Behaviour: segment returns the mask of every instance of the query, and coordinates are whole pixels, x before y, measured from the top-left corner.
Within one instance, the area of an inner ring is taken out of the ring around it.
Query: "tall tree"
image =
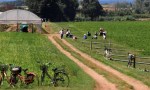
[[[117,2],[115,5],[115,10],[116,8],[115,14],[121,16],[127,15],[131,15],[132,13],[132,3],[129,3],[125,1],[121,2]]]
[[[41,1],[42,0],[32,0],[32,3],[31,0],[25,0],[25,4],[28,6],[29,10],[30,11],[38,15],[39,15],[39,8]]]
[[[43,18],[50,19],[52,21],[70,21],[74,20],[76,14],[76,10],[78,6],[78,1],[76,0],[32,0],[32,3],[30,0],[26,0],[28,7],[29,5],[30,10],[34,12],[34,13],[37,12],[39,13],[37,14]]]
[[[150,14],[150,0],[145,0],[143,4],[145,5],[143,5],[144,9],[144,12]]]
[[[100,15],[104,14],[103,13],[103,8],[100,4],[98,0],[83,0],[82,3],[82,12],[86,17],[90,17],[91,19],[92,20]]]
[[[76,15],[76,11],[78,7],[78,5],[79,5],[77,0],[62,0],[63,2],[66,6],[64,9],[64,12],[66,16],[67,16],[70,21],[73,21],[74,20]]]
[[[43,18],[50,19],[52,21],[61,21],[61,19],[65,20],[62,18],[62,13],[60,9],[59,8],[59,7],[57,3],[59,3],[54,0],[42,0],[40,5],[39,8],[40,16]]]
[[[135,6],[134,4],[135,13],[139,14],[143,13],[143,6],[144,0],[135,0]]]

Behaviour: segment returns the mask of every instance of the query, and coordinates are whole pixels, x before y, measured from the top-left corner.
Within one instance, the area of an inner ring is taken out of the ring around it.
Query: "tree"
[[[39,15],[39,8],[41,5],[40,6],[41,0],[32,0],[32,3],[31,0],[25,0],[26,5],[28,6],[29,10],[30,11],[38,15]]]
[[[69,21],[73,21],[74,20],[76,15],[76,11],[78,7],[79,4],[77,0],[63,0],[63,3],[67,6],[64,8],[64,12],[67,17],[68,17]]]
[[[121,2],[117,2],[115,5],[116,10],[115,13],[116,14],[120,16],[131,15],[132,13],[132,4],[125,1]]]
[[[32,0],[32,3],[30,0],[26,0],[26,2],[32,12],[33,11],[34,13],[38,12],[37,14],[42,18],[50,19],[52,21],[70,21],[74,20],[76,14],[76,10],[78,6],[78,1],[76,0]]]
[[[95,20],[93,19],[103,14],[103,9],[99,2],[97,1],[99,0],[83,0],[82,3],[82,11],[81,9],[82,13],[86,16],[84,17],[90,17],[92,21],[93,20]]]
[[[25,4],[25,0],[17,0],[15,1],[16,5],[16,6],[20,6]]]
[[[50,19],[52,21],[61,21],[65,20],[63,17],[61,10],[58,5],[58,4],[59,3],[54,0],[42,0],[40,5],[39,8],[40,16],[43,18]]]
[[[149,0],[145,0],[143,4],[145,5],[143,5],[144,9],[144,12],[150,14],[150,1]]]
[[[135,13],[139,14],[143,13],[143,6],[144,0],[135,0],[135,6],[134,4]]]

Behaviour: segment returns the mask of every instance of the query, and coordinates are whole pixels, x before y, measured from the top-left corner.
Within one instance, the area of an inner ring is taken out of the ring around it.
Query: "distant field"
[[[70,28],[70,29],[74,35],[79,36],[77,37],[82,38],[84,33],[88,33],[86,32],[89,31],[93,34],[96,32],[94,31],[99,31],[100,26],[101,27],[103,28],[107,31],[107,35],[109,39],[110,40],[115,41],[117,43],[124,45],[133,49],[143,50],[145,51],[141,53],[144,55],[150,55],[150,42],[149,44],[150,36],[150,28],[149,21],[139,22],[141,21],[134,21],[132,22],[83,22],[61,23],[56,23],[59,25],[64,28]]]
[[[82,90],[84,89],[88,90],[92,90],[94,86],[94,81],[80,69],[77,65],[64,55],[58,51],[54,45],[44,36],[39,34],[26,33],[6,32],[1,32],[0,35],[0,62],[8,64],[13,64],[19,66],[20,66],[23,68],[29,68],[29,71],[32,71],[36,73],[40,76],[40,70],[38,65],[35,60],[39,60],[43,62],[51,62],[52,64],[49,69],[51,71],[51,69],[57,66],[65,65],[70,78],[70,87],[69,85],[68,89]],[[38,90],[41,89],[47,90],[52,89],[59,90],[63,89],[65,90],[66,88],[59,87],[55,88],[51,86],[50,88],[48,85],[48,79],[46,79],[45,86],[39,87],[35,84],[28,86],[30,87],[25,87],[26,88],[33,89],[37,89],[38,87]],[[5,82],[4,82],[0,89],[4,89],[9,88],[9,85]],[[10,72],[11,71],[8,71],[8,75]],[[20,88],[21,87],[18,87],[16,88]],[[21,88],[25,88],[23,87],[22,86]],[[51,73],[52,75],[52,72],[50,72]],[[22,74],[23,76],[23,73]]]
[[[150,55],[150,45],[149,41],[150,35],[150,30],[148,21],[141,22],[136,21],[132,22],[70,22],[54,23],[50,23],[50,24],[55,31],[57,32],[62,28],[68,28],[70,29],[72,34],[78,37],[78,39],[77,41],[73,41],[75,40],[64,38],[71,43],[79,49],[84,52],[88,54],[102,62],[124,73],[128,75],[138,79],[142,81],[146,84],[150,86],[149,79],[150,81],[150,76],[149,78],[150,73],[149,72],[145,72],[141,71],[145,68],[146,68],[150,70],[150,65],[137,65],[137,69],[127,68],[127,62],[122,62],[105,60],[102,55],[97,54],[96,50],[90,50],[90,42],[91,41],[95,42],[96,41],[100,42],[104,42],[106,41],[102,41],[102,37],[98,37],[98,40],[92,40],[89,36],[87,40],[83,40],[83,34],[87,33],[87,31],[89,31],[93,34],[92,35],[96,32],[94,31],[99,31],[100,26],[101,27],[104,28],[107,32],[107,42],[111,41],[112,43],[117,44],[115,47],[115,49],[125,49],[125,51],[120,51],[116,54],[122,54],[126,55],[123,59],[125,59],[127,60],[127,53],[130,52],[136,53],[139,56],[145,56],[149,57]],[[147,59],[143,61],[150,63],[150,59]],[[82,41],[89,42],[89,43],[85,44],[82,43]],[[101,45],[100,45],[99,46],[99,47],[102,46],[103,49],[105,47]],[[104,49],[101,50],[102,54]]]

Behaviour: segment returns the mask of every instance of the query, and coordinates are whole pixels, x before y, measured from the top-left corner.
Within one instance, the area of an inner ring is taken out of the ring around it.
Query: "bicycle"
[[[0,67],[0,72],[1,70],[0,79],[0,85],[2,85],[2,84],[5,79],[5,77],[8,83],[8,77],[6,72],[7,72],[9,66],[6,64],[2,64],[1,62]]]
[[[42,71],[41,76],[41,84],[42,86],[45,78],[45,75],[47,75],[47,76],[50,80],[50,84],[51,84],[55,87],[60,86],[64,87],[68,87],[69,85],[69,79],[68,75],[65,70],[64,68],[53,68],[52,70],[54,74],[53,75],[52,77],[48,72],[48,66],[52,63],[48,63],[42,64],[41,62],[37,61],[37,63],[40,63],[40,70]]]
[[[15,67],[11,69],[11,74],[9,80],[9,82],[10,86],[15,87],[15,86],[18,82],[19,79],[21,81],[21,85],[22,84],[28,85],[34,82],[35,78],[37,79],[37,82],[39,86],[39,81],[38,77],[35,73],[31,72],[27,72],[28,69],[21,69],[21,67]],[[21,75],[21,71],[23,70],[24,74],[24,76]]]

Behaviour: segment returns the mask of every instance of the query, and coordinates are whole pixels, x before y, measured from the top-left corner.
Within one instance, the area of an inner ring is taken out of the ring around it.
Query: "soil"
[[[65,50],[55,41],[53,37],[56,36],[60,39],[59,34],[49,34],[48,36],[49,38],[56,47],[63,53],[72,60],[82,69],[95,80],[96,83],[95,90],[117,90],[116,85],[112,83],[111,83],[101,75],[100,75],[93,70],[87,66],[85,65],[77,59],[70,54],[70,53]],[[137,90],[150,90],[150,88],[144,84],[142,82],[135,79],[129,76],[125,75],[114,69],[110,67],[105,65],[97,60],[86,54],[77,49],[72,45],[65,40],[66,39],[61,39],[65,45],[66,44],[69,47],[75,52],[78,53],[84,58],[88,61],[94,64],[98,67],[103,69],[108,72],[109,72],[114,75],[116,76],[130,85],[133,86],[134,89]]]

